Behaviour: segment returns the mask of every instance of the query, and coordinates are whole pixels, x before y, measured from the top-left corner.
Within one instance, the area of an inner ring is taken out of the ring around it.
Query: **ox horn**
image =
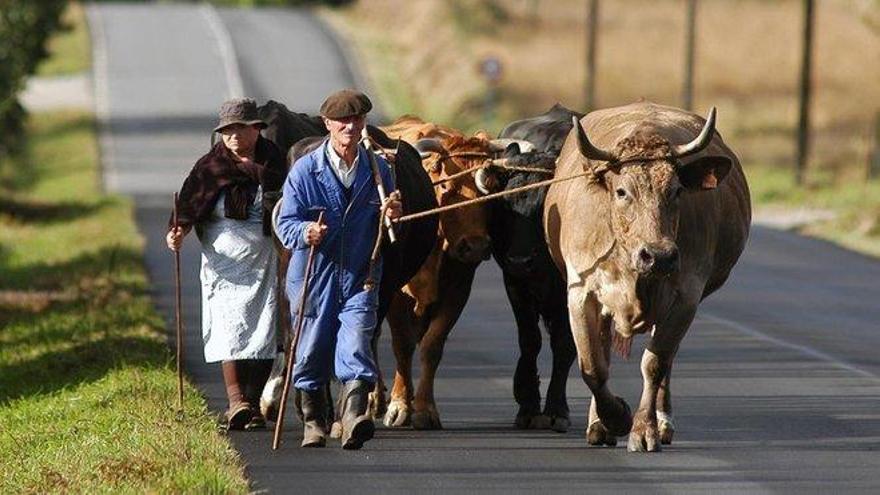
[[[714,134],[717,109],[713,106],[710,110],[705,123],[699,135],[689,143],[678,145],[672,148],[671,153],[674,157],[680,158],[692,154],[699,152],[708,146]]]
[[[512,144],[517,144],[521,153],[528,153],[536,150],[536,146],[532,143],[525,140],[506,138],[498,138],[489,141],[491,149],[494,151],[501,152],[505,150]]]
[[[616,161],[617,157],[613,154],[607,151],[599,149],[592,144],[588,138],[585,131],[580,123],[579,119],[573,115],[572,120],[573,126],[576,130],[579,150],[582,156],[592,160],[611,161]]]
[[[487,195],[492,193],[487,183],[487,172],[485,168],[481,168],[476,171],[474,178],[476,187],[482,193]]]
[[[422,158],[426,158],[431,153],[445,154],[446,150],[442,146],[439,140],[432,138],[423,138],[416,142],[414,146]]]

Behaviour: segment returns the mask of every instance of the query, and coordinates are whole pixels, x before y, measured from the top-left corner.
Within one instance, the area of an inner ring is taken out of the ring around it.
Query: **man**
[[[367,412],[368,394],[377,379],[378,374],[370,344],[377,321],[378,289],[364,289],[379,220],[380,202],[367,151],[359,142],[366,115],[372,107],[369,97],[355,90],[341,90],[329,96],[319,109],[330,135],[323,144],[293,165],[283,188],[283,201],[277,228],[281,240],[292,252],[286,286],[294,319],[298,312],[309,248],[316,246],[308,297],[303,313],[304,323],[298,346],[293,379],[295,388],[300,392],[304,425],[303,447],[324,447],[327,435],[326,397],[323,391],[333,372],[343,385],[340,401],[342,405],[342,448],[358,449],[374,435],[374,424]],[[382,206],[390,218],[398,218],[403,210],[395,190]],[[386,191],[394,189],[388,164],[381,157],[376,157]],[[324,225],[315,222],[319,210],[324,210]],[[381,276],[381,263],[376,263],[374,278]]]

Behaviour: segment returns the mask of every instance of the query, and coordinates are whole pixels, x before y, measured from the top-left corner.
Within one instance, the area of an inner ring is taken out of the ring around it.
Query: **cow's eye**
[[[617,188],[615,191],[616,197],[619,199],[623,199],[627,197],[627,193],[625,189],[621,188]]]

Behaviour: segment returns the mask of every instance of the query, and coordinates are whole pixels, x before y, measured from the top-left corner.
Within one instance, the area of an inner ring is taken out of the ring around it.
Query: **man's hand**
[[[402,216],[403,210],[402,203],[400,200],[400,191],[395,190],[385,198],[383,205],[387,217],[393,220]]]
[[[180,226],[175,229],[174,228],[170,229],[166,235],[166,243],[169,249],[173,251],[179,251],[182,244],[183,238],[186,236],[190,229],[189,227],[180,227]]]
[[[316,246],[320,244],[327,231],[327,224],[319,224],[316,222],[311,222],[306,228],[306,243],[312,246]]]

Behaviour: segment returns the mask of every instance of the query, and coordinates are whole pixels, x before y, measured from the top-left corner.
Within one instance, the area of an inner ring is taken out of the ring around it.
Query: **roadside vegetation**
[[[871,177],[868,167],[871,128],[880,112],[880,1],[832,0],[817,3],[811,157],[804,188],[796,187],[793,179],[802,1],[731,1],[699,2],[694,108],[703,115],[711,105],[719,108],[719,131],[741,158],[751,185],[756,212],[797,208],[826,210],[836,214],[835,220],[812,223],[803,228],[805,232],[880,256],[880,169]],[[580,0],[362,0],[344,9],[323,9],[323,17],[349,38],[389,118],[408,112],[470,132],[483,128],[496,133],[508,122],[541,113],[557,102],[577,110],[584,110],[587,3]],[[621,0],[601,2],[597,54],[596,107],[605,107],[629,103],[642,98],[679,107],[684,56],[684,1]],[[489,86],[476,68],[487,55],[500,59],[504,72],[497,88],[497,106],[490,112],[487,107]]]
[[[37,75],[42,77],[65,76],[78,74],[89,69],[91,59],[89,34],[85,19],[85,13],[83,5],[79,2],[72,1],[68,3],[61,17],[60,30],[47,42],[47,51],[49,56],[37,67]]]
[[[99,191],[98,158],[94,116],[85,110],[30,114],[17,153],[0,157],[0,474],[0,493],[248,493],[240,458],[216,429],[216,422],[199,393],[187,383],[183,415],[176,414],[177,380],[173,357],[166,343],[164,323],[152,307],[142,260],[143,240],[135,228],[131,201]],[[81,45],[67,56],[87,56],[88,46]]]

